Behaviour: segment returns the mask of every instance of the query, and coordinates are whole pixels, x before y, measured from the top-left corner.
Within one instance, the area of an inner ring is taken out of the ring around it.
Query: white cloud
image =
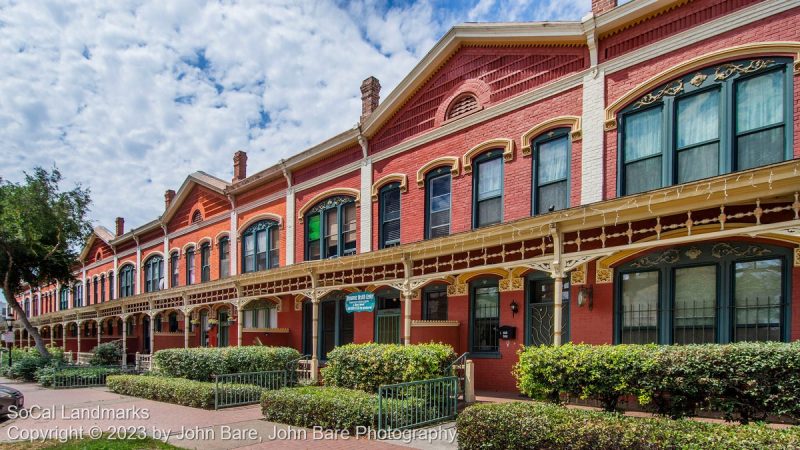
[[[381,80],[385,96],[451,25],[466,20],[527,20],[568,17],[575,20],[588,10],[588,0],[528,2],[470,0],[455,6],[422,0],[391,5],[375,0],[352,2],[274,0],[270,1],[208,2],[191,0],[151,1],[112,1],[42,0],[19,2],[0,0],[0,140],[3,146],[0,173],[4,179],[21,180],[23,170],[57,164],[69,183],[79,182],[92,188],[94,222],[110,226],[117,215],[125,215],[130,227],[143,224],[161,214],[164,189],[177,188],[190,171],[203,170],[223,178],[231,177],[231,156],[236,149],[248,150],[250,171],[256,171],[354,125],[360,113],[360,81],[372,74]]]

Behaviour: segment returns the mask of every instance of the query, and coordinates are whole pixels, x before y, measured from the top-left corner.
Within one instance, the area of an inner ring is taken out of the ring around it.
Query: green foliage
[[[354,431],[359,426],[376,428],[378,424],[378,400],[377,395],[358,390],[335,387],[307,386],[267,391],[262,392],[261,401],[262,411],[266,420],[302,427],[312,427],[317,426],[327,429]],[[403,401],[392,400],[384,403],[385,411],[391,411],[395,419],[394,424],[402,426],[404,420],[412,421],[415,411],[422,415],[421,409],[425,407],[423,402],[415,399],[407,399]]]
[[[59,366],[64,364],[64,352],[60,347],[47,346],[47,350],[50,356],[49,358],[44,357],[34,348],[24,349],[14,348],[12,358],[12,367],[8,367],[7,353],[5,353],[4,364],[2,367],[2,374],[8,378],[19,379],[26,381],[35,381],[37,371],[42,368]]]
[[[104,366],[117,365],[121,363],[122,353],[120,345],[114,342],[98,344],[92,351],[93,355],[88,363],[93,366]]]
[[[606,410],[614,410],[620,398],[634,397],[657,412],[674,418],[693,415],[699,410],[719,411],[729,420],[738,420],[744,423],[772,415],[789,416],[797,421],[800,417],[800,343],[738,343],[723,345],[656,346],[652,345],[600,345],[568,344],[558,347],[530,347],[519,352],[520,359],[514,370],[521,392],[533,398],[557,401],[562,396],[600,401]]]
[[[59,386],[64,387],[71,385],[78,386],[93,383],[103,376],[120,373],[122,369],[114,367],[77,367],[61,368],[49,366],[38,369],[35,377],[39,384],[45,387]]]
[[[166,376],[184,378],[200,381],[212,381],[212,375],[219,374],[282,370],[286,370],[287,364],[301,356],[296,349],[285,347],[244,346],[246,347],[171,349],[160,350],[155,353],[155,363],[160,373]]]
[[[779,430],[760,425],[729,425],[705,423],[686,419],[644,418],[628,417],[613,413],[569,409],[561,406],[529,402],[506,403],[474,405],[467,408],[457,418],[457,431],[459,449],[509,449],[513,448],[586,450],[621,449],[732,449],[800,448],[800,430],[795,428]]]
[[[377,392],[379,386],[384,385],[442,377],[447,368],[457,356],[449,345],[431,343],[427,344],[407,345],[366,343],[368,344],[350,344],[337,347],[328,353],[327,365],[321,371],[325,385],[362,390],[368,392]]]
[[[215,383],[189,380],[182,378],[171,378],[160,376],[122,375],[109,375],[106,384],[110,391],[120,394],[192,407],[209,409],[214,408],[215,388]],[[241,397],[250,396],[258,397],[263,388],[254,385],[232,384],[219,385],[222,394]]]

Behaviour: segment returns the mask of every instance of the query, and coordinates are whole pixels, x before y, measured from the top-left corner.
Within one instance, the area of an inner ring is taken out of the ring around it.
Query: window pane
[[[478,223],[477,224],[478,227],[499,223],[501,222],[502,197],[496,197],[491,199],[480,201],[477,206]]]
[[[320,216],[315,214],[315,215],[308,217],[308,241],[317,240],[320,238]]]
[[[719,143],[709,144],[679,151],[677,154],[678,175],[678,183],[683,183],[713,176],[719,173]]]
[[[425,301],[424,320],[447,320],[447,294],[446,289],[436,287],[438,289],[425,292]]]
[[[716,338],[716,307],[717,265],[675,269],[675,280],[674,307],[673,317],[674,329],[674,344],[689,344],[714,343]],[[700,285],[703,289],[697,289]]]
[[[450,177],[446,175],[444,176],[440,176],[430,179],[430,191],[431,197],[437,197],[445,195],[449,196],[450,192]]]
[[[736,83],[736,131],[739,133],[783,122],[784,118],[784,75],[782,71],[775,71],[756,77],[745,79]]]
[[[478,200],[499,196],[502,194],[502,158],[495,158],[490,160],[485,161],[478,164],[478,186],[477,188]]]
[[[622,275],[621,330],[621,342],[634,344],[657,343],[657,328],[659,285],[659,271],[654,271],[624,274]]]
[[[783,310],[783,265],[781,259],[771,259],[758,261],[740,262],[735,263],[735,323],[733,341],[781,341],[781,333]]]
[[[257,248],[256,261],[256,266],[258,271],[265,270],[267,267],[267,234],[266,230],[261,230],[256,233],[256,244]]]
[[[537,202],[538,208],[537,213],[547,213],[552,205],[556,211],[567,208],[568,186],[566,181],[555,183],[539,188],[537,192]]]
[[[400,192],[399,188],[392,188],[384,191],[383,198],[383,207],[384,221],[386,221],[400,218]]]
[[[566,179],[568,174],[568,164],[569,138],[565,136],[561,138],[543,143],[538,146],[538,166],[537,170],[538,180],[539,185],[559,180]]]
[[[336,208],[325,211],[325,257],[335,256],[338,255],[339,228],[338,221],[337,208]]]
[[[342,206],[343,218],[343,254],[347,254],[354,253],[356,248],[357,230],[356,208],[354,203],[350,203]]]
[[[633,194],[652,190],[661,187],[662,172],[661,155],[625,165],[625,194]]]
[[[647,156],[661,153],[662,109],[659,107],[624,116],[624,159],[627,161],[635,160]]]
[[[677,103],[677,149],[719,138],[719,90],[711,90],[680,99]]]
[[[429,237],[431,238],[449,235],[450,227],[450,202],[451,198],[450,193],[450,176],[447,175],[429,179],[429,218]]]
[[[277,226],[274,226],[269,230],[270,234],[270,242],[269,263],[269,267],[274,268],[279,266],[279,244],[280,246],[279,230]]]
[[[473,321],[472,351],[481,352],[486,352],[497,351],[499,347],[499,338],[498,334],[499,318],[499,291],[497,286],[476,288],[474,291],[475,298],[474,302]]]
[[[784,135],[785,133],[783,125],[778,127],[748,134],[738,137],[737,142],[737,168],[741,170],[776,163],[784,160]]]

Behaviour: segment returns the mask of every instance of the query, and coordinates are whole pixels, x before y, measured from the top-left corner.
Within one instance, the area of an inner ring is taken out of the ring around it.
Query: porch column
[[[122,322],[122,366],[124,369],[127,365],[127,341],[126,343],[127,337],[127,316],[124,316]]]
[[[154,316],[153,314],[149,314],[149,343],[150,355],[154,354]]]
[[[62,347],[66,352],[66,329],[67,323],[63,323],[62,326]]]
[[[312,369],[311,378],[312,382],[316,383],[318,380],[318,370],[319,364],[318,353],[319,335],[318,337],[319,314],[319,302],[317,298],[316,292],[314,292],[312,300],[312,352],[311,371]]]
[[[553,305],[554,329],[554,340],[553,345],[557,347],[561,345],[562,341],[562,302],[563,278],[560,274],[554,277],[554,301]]]
[[[82,327],[82,323],[78,321],[77,326],[77,353],[81,353],[81,341]]]
[[[97,329],[97,345],[99,346],[101,343],[102,325],[102,321],[98,321],[100,320],[96,321]]]
[[[31,338],[29,331],[27,334],[27,346],[30,347],[30,336]]]
[[[402,294],[404,301],[404,345],[411,345],[411,312],[413,295],[413,291],[409,289],[404,289]]]
[[[237,309],[237,344],[240,348],[242,346],[243,338],[243,310],[241,305],[236,305]]]
[[[54,330],[52,325],[51,324],[49,328],[50,340],[50,345],[53,346],[54,344]]]
[[[190,327],[189,313],[185,312],[184,313],[184,348],[189,348],[189,325]]]

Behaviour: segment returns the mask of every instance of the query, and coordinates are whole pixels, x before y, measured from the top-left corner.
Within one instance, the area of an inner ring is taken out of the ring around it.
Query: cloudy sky
[[[375,0],[347,1],[266,0],[262,1],[128,0],[0,0],[0,178],[17,181],[34,166],[59,167],[69,187],[78,182],[90,188],[93,200],[91,221],[112,228],[114,216],[125,216],[128,227],[141,225],[162,213],[164,189],[177,189],[188,173],[199,169],[224,179],[232,177],[232,153],[241,148],[248,152],[250,174],[355,125],[360,114],[360,82],[371,74],[380,79],[384,98],[452,25],[468,21],[579,20],[590,8],[590,0],[477,0],[384,2]]]

